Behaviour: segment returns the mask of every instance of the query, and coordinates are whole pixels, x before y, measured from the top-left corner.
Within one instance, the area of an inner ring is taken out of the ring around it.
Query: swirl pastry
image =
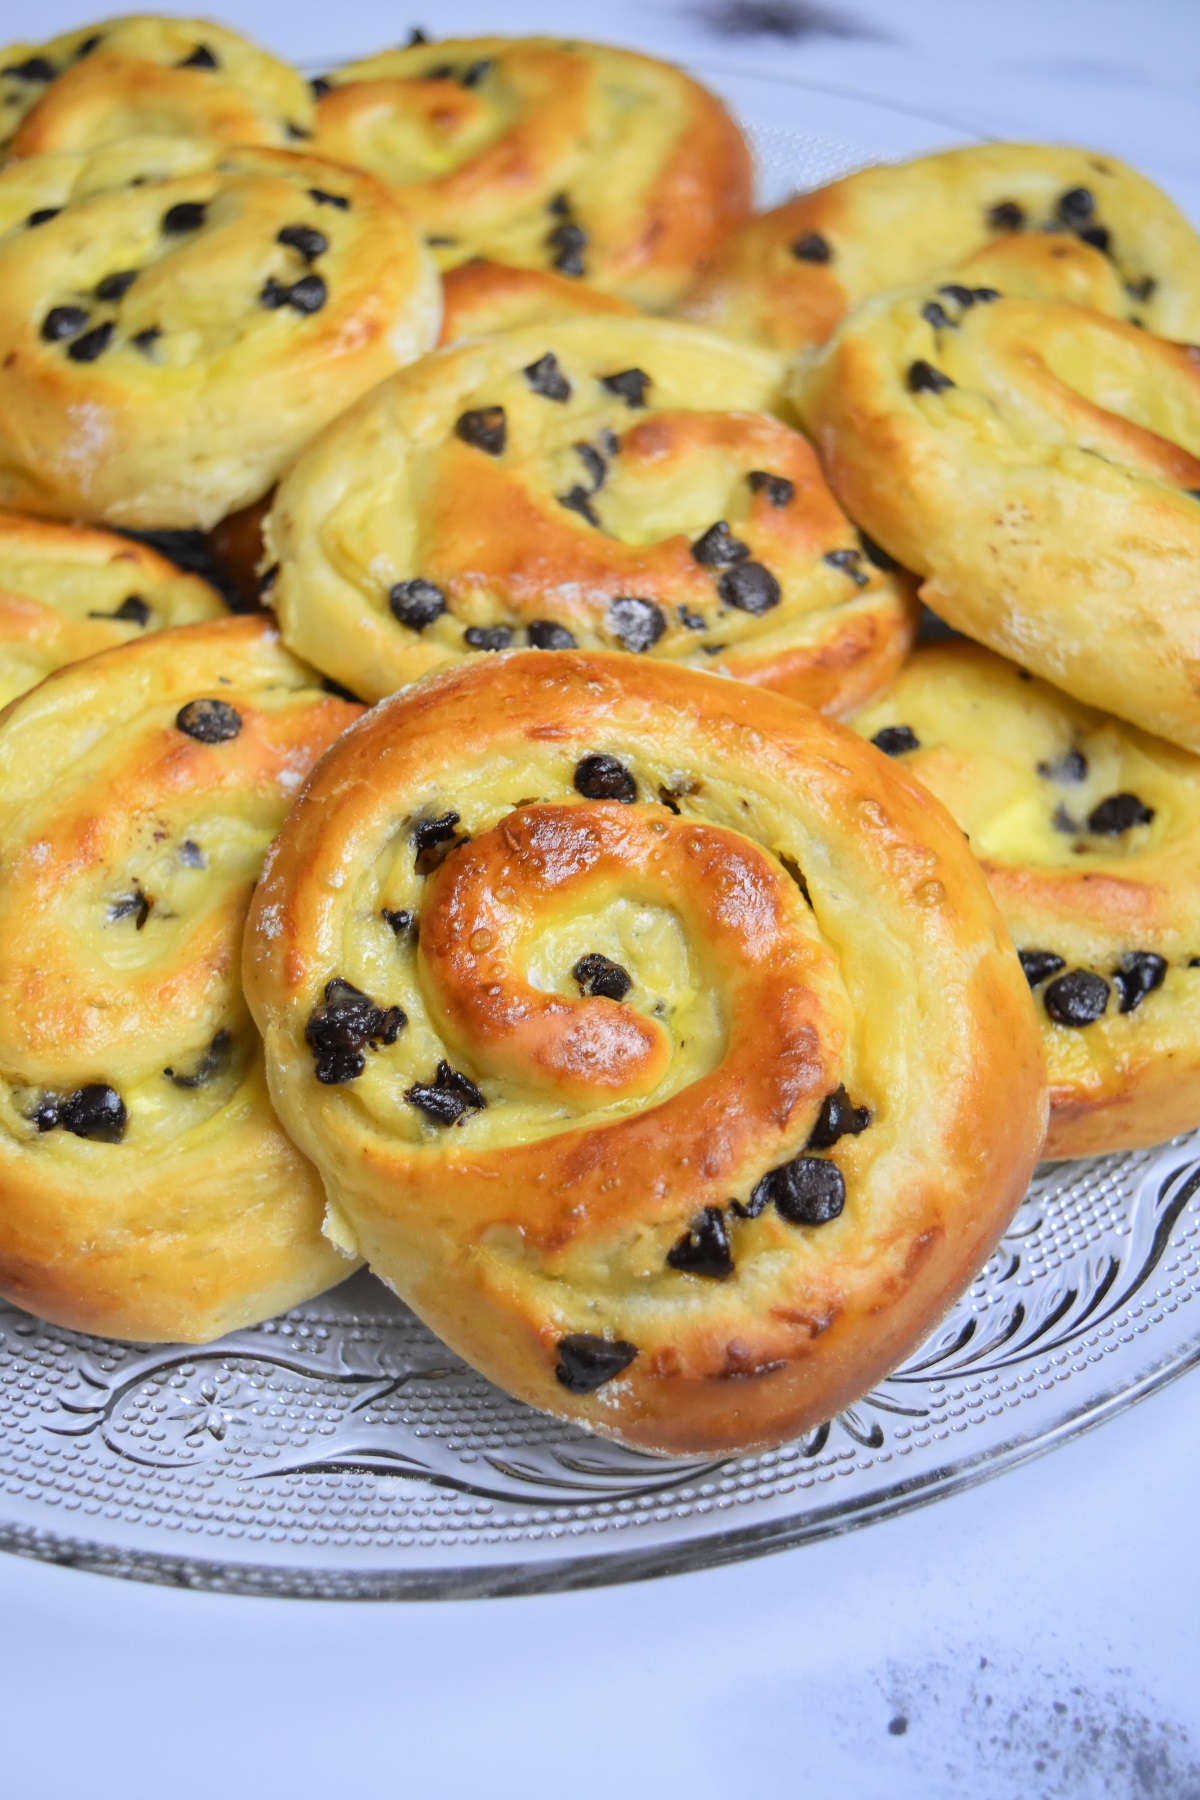
[[[428,347],[436,334],[439,311],[436,272],[388,192],[367,175],[282,151],[252,149],[217,152],[186,140],[138,140],[100,151],[30,158],[0,170],[0,502],[37,513],[146,527],[205,527],[263,494],[308,438],[360,394]]]
[[[721,102],[677,69],[625,49],[555,39],[490,37],[415,44],[342,67],[313,84],[319,93],[313,147],[321,154],[368,169],[393,184],[444,268],[478,256],[582,279],[651,309],[665,306],[682,290],[728,229],[749,214],[753,173],[748,148]]]
[[[200,1342],[287,1308],[344,1277],[350,1265],[320,1234],[325,1197],[317,1174],[282,1133],[266,1092],[260,1047],[240,991],[238,957],[244,914],[266,850],[312,762],[359,710],[321,691],[262,619],[231,619],[160,633],[66,668],[11,705],[0,721],[0,826],[6,851],[0,871],[0,1292],[28,1310],[70,1327],[125,1339]]]
[[[163,628],[223,617],[226,610],[218,594],[201,578],[185,573],[150,548],[115,534],[0,513],[0,707],[64,664]]]
[[[443,346],[463,339],[511,331],[550,320],[570,319],[584,315],[635,316],[638,308],[614,295],[604,293],[595,287],[552,272],[473,259],[445,272],[443,279],[443,315],[439,343]]]
[[[922,596],[948,623],[1088,702],[1192,749],[1200,749],[1200,352],[1082,308],[996,297],[993,291],[942,287],[896,292],[864,303],[796,381],[796,400],[806,415],[830,484],[845,508],[887,551],[923,576]]]
[[[1066,696],[982,648],[960,642],[923,646],[906,666],[891,692],[853,719],[854,726],[927,786],[965,829],[1004,917],[1041,1011],[1050,1083],[1051,1113],[1046,1156],[1089,1155],[1150,1145],[1200,1123],[1200,759]]]
[[[849,1403],[918,1342],[987,1255],[1023,1192],[1045,1130],[1044,1070],[1032,997],[963,835],[930,796],[844,730],[781,698],[697,673],[615,656],[520,654],[452,670],[376,708],[322,761],[272,851],[248,921],[245,978],[280,1116],[324,1174],[348,1241],[468,1360],[520,1398],[630,1443],[661,1452],[735,1451],[778,1441]]]
[[[779,401],[779,366],[775,358],[675,323],[615,318],[553,322],[431,355],[375,391],[304,452],[281,485],[266,527],[268,561],[279,566],[270,594],[289,645],[365,699],[378,699],[440,665],[508,646],[613,648],[700,665],[791,693],[829,711],[864,703],[899,668],[913,635],[913,602],[903,578],[876,568],[826,488],[809,444],[768,410]]]
[[[309,136],[313,107],[309,87],[297,72],[233,31],[209,21],[131,15],[80,27],[42,44],[16,44],[0,50],[0,149],[16,156],[92,148],[134,136],[159,134],[202,139],[210,143],[285,147]]]
[[[1166,337],[1200,338],[1200,239],[1182,214],[1155,185],[1113,158],[1080,149],[1018,144],[985,144],[853,173],[752,219],[730,234],[680,305],[683,315],[743,339],[787,351],[825,342],[844,315],[864,300],[887,289],[943,279],[992,280],[1006,293],[1033,298],[1080,298],[1127,317]],[[991,244],[988,273],[947,274]]]

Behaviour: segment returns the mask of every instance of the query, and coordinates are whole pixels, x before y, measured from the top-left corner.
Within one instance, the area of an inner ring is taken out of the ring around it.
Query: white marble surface
[[[757,1562],[651,1584],[531,1600],[380,1606],[261,1601],[171,1592],[0,1557],[0,1794],[43,1800],[315,1800],[344,1788],[462,1800],[683,1800],[834,1795],[851,1800],[1200,1800],[1200,1373],[1192,1372],[1125,1415],[1022,1469],[905,1517]],[[587,7],[555,0],[517,0],[504,10],[475,0],[408,0],[400,13],[373,0],[231,0],[223,15],[282,51],[314,62],[372,49],[420,23],[432,31],[547,28],[641,44],[703,66],[800,80],[901,104],[949,124],[1005,136],[1084,141],[1136,161],[1200,219],[1200,7],[1192,0],[1014,0],[988,7],[966,0],[835,0],[838,22],[857,21],[861,35],[788,34],[803,10],[785,0],[715,0],[709,9],[665,0]],[[2,34],[35,38],[96,15],[87,0],[5,0]],[[774,28],[721,36],[711,20],[732,18]]]

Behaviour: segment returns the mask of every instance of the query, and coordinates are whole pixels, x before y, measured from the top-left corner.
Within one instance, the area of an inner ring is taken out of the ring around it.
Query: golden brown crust
[[[263,854],[310,765],[359,710],[322,692],[264,619],[227,619],[154,635],[63,669],[0,714],[0,825],[6,848],[0,875],[0,1293],[29,1310],[68,1327],[126,1339],[199,1342],[285,1309],[342,1278],[349,1265],[321,1235],[324,1195],[320,1179],[280,1129],[265,1089],[261,1046],[246,1013],[237,969],[242,923]]]
[[[638,309],[630,303],[587,284],[549,271],[509,266],[479,258],[447,270],[443,277],[443,313],[439,345],[444,346],[465,339],[520,329],[548,320],[567,319],[584,315],[635,316]]]
[[[963,836],[926,792],[842,730],[777,696],[647,661],[569,654],[498,657],[432,679],[375,709],[326,756],[288,820],[257,889],[244,952],[247,995],[266,1041],[273,1097],[371,1263],[453,1347],[515,1395],[633,1444],[668,1453],[742,1450],[782,1440],[859,1396],[928,1330],[987,1255],[1023,1192],[1045,1130],[1044,1069],[1029,991]],[[377,1046],[339,1068],[332,1028],[343,981],[370,997]],[[813,1181],[832,1194],[841,1178],[846,1206],[819,1224],[788,1221],[779,1183]],[[809,1146],[818,1115],[841,1083],[871,1118]],[[625,1354],[587,1393],[572,1360]],[[686,1247],[689,1231],[712,1232],[719,1221],[729,1267],[703,1242]],[[407,1022],[387,1040],[380,1028],[396,1006]]]
[[[986,144],[853,173],[758,216],[731,233],[678,308],[680,315],[773,349],[792,350],[824,343],[847,312],[869,297],[895,287],[941,280],[993,284],[1015,297],[1081,300],[1119,316],[1137,319],[1153,332],[1178,338],[1200,338],[1200,239],[1178,209],[1146,179],[1112,158],[1080,149],[1016,144]]]

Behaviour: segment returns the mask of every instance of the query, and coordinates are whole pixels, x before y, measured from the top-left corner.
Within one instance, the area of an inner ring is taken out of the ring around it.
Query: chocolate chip
[[[884,572],[896,572],[902,567],[887,551],[865,532],[860,529],[858,533],[865,557],[875,567]]]
[[[455,74],[454,65],[447,63],[439,63],[427,69],[421,79],[426,81],[454,79]]]
[[[151,608],[139,595],[130,595],[125,598],[113,612],[90,611],[87,616],[96,619],[107,619],[135,624],[143,628],[148,625],[152,615]]]
[[[823,1158],[802,1155],[771,1171],[756,1187],[751,1196],[750,1207],[760,1211],[768,1199],[789,1224],[814,1226],[829,1222],[841,1214],[845,1201],[845,1182],[836,1164]],[[759,1193],[766,1186],[765,1198],[760,1200]],[[754,1211],[747,1210],[749,1216],[756,1216]]]
[[[1052,760],[1037,763],[1037,773],[1044,778],[1062,784],[1079,784],[1086,779],[1088,771],[1087,757],[1079,749],[1071,747]]]
[[[106,915],[109,922],[117,922],[130,917],[135,917],[135,928],[141,932],[153,907],[154,901],[144,894],[139,884],[135,884],[133,890],[128,894],[122,896],[108,906]]]
[[[406,935],[414,926],[414,914],[408,909],[392,909],[384,908],[380,910],[382,917],[398,939]]]
[[[571,384],[563,373],[556,357],[552,352],[547,352],[540,358],[523,369],[523,373],[533,391],[552,401],[565,402],[570,398],[572,391]]]
[[[753,615],[760,615],[776,606],[781,601],[781,592],[778,581],[765,566],[755,561],[749,561],[731,568],[718,581],[718,592],[727,604]]]
[[[208,1048],[191,1071],[185,1074],[180,1073],[172,1067],[165,1068],[163,1073],[175,1086],[185,1089],[194,1089],[204,1086],[227,1065],[232,1044],[232,1038],[229,1030],[223,1029],[217,1032]]]
[[[309,84],[312,97],[316,100],[322,99],[333,91],[333,84],[327,77],[319,76],[311,79]]]
[[[728,1232],[722,1209],[708,1205],[693,1217],[687,1230],[668,1251],[666,1259],[669,1266],[681,1272],[708,1279],[723,1280],[734,1274],[734,1264]]]
[[[1044,1003],[1047,1014],[1059,1024],[1074,1028],[1082,1028],[1098,1020],[1106,1010],[1109,994],[1109,985],[1102,977],[1089,971],[1073,970],[1052,981],[1045,991]]]
[[[68,343],[67,352],[68,357],[79,362],[93,362],[108,348],[114,334],[115,328],[112,321],[106,321],[93,327]]]
[[[957,329],[955,322],[951,320],[940,303],[931,300],[922,307],[922,316],[934,330],[951,329]]]
[[[807,1149],[829,1149],[845,1135],[858,1135],[870,1126],[872,1115],[869,1108],[854,1106],[844,1085],[840,1083],[836,1090],[824,1098],[818,1117],[806,1145]]]
[[[708,622],[702,614],[693,611],[683,604],[678,604],[677,613],[681,623],[686,629],[694,631],[702,631],[707,629]]]
[[[498,405],[466,411],[458,417],[454,429],[459,439],[472,447],[492,456],[501,456],[506,446],[506,415],[503,407]]]
[[[1095,208],[1094,196],[1087,188],[1079,187],[1067,191],[1059,198],[1056,208],[1056,216],[1061,223],[1069,229],[1076,230],[1089,224],[1093,217]]]
[[[561,506],[578,514],[594,527],[599,527],[600,521],[587,491],[580,485],[576,484],[563,494],[556,495],[556,499]]]
[[[986,213],[986,224],[995,232],[1015,232],[1023,229],[1026,222],[1026,215],[1023,207],[1014,201],[1001,201],[991,206]]]
[[[938,291],[966,311],[975,304],[975,296],[971,289],[961,284],[955,283],[941,284]]]
[[[60,1112],[61,1100],[57,1094],[46,1092],[35,1106],[33,1110],[25,1115],[27,1121],[36,1126],[40,1134],[58,1128],[60,1121]]]
[[[1135,1011],[1146,996],[1162,985],[1168,968],[1166,959],[1155,953],[1143,951],[1131,951],[1123,957],[1112,977],[1120,1001],[1119,1010],[1122,1015]]]
[[[802,237],[790,246],[791,255],[798,260],[813,264],[828,264],[832,259],[832,250],[826,238],[819,233],[813,232]]]
[[[143,330],[136,334],[131,341],[143,354],[149,354],[157,340],[162,335],[161,328],[156,325]]]
[[[646,652],[658,641],[666,629],[666,618],[661,608],[653,601],[635,596],[619,596],[610,603],[606,619],[607,627],[628,651],[639,654]]]
[[[438,617],[447,611],[446,599],[442,590],[427,580],[417,578],[397,583],[390,589],[388,597],[389,608],[398,622],[417,632],[422,632]]]
[[[276,241],[300,254],[307,262],[311,262],[328,250],[329,244],[327,237],[319,231],[304,224],[296,224],[283,227],[277,234]]]
[[[452,247],[460,241],[455,237],[447,234],[430,234],[425,237],[425,244],[429,247]],[[484,260],[480,258],[471,258],[472,261]]]
[[[988,304],[998,300],[1002,297],[998,289],[988,286],[980,286],[972,290],[974,300],[979,303]]]
[[[431,39],[421,27],[412,27],[405,47],[413,47],[429,43]]]
[[[321,188],[313,187],[308,190],[310,198],[317,204],[329,205],[339,210],[346,211],[350,210],[351,202],[348,197],[330,192]]]
[[[493,59],[479,59],[479,60],[469,65],[459,78],[462,86],[468,89],[475,87],[481,82],[493,66]]]
[[[547,204],[546,209],[550,214],[560,217],[569,217],[571,212],[571,203],[568,196],[565,192],[559,192]]]
[[[624,968],[599,953],[589,953],[580,958],[574,966],[572,973],[584,996],[602,997],[619,1002],[624,1000],[632,985],[632,979]]]
[[[908,368],[906,378],[907,387],[912,394],[926,392],[936,394],[952,388],[956,385],[951,378],[923,359],[917,359]]]
[[[242,728],[242,718],[234,708],[223,700],[205,697],[197,699],[185,705],[176,715],[175,724],[177,729],[201,743],[212,745],[236,739]]]
[[[183,866],[202,870],[208,866],[207,859],[201,847],[193,840],[188,839],[181,842],[178,854],[180,862]]]
[[[40,329],[41,338],[48,343],[76,337],[86,326],[89,315],[85,309],[71,305],[54,306],[46,315]]]
[[[1065,959],[1056,953],[1044,950],[1018,950],[1018,958],[1031,990],[1066,968]]]
[[[1083,228],[1078,234],[1081,241],[1103,253],[1107,254],[1111,246],[1111,234],[1108,228],[1100,225]]]
[[[601,386],[624,401],[631,410],[646,406],[646,392],[651,383],[651,377],[636,367],[599,378]]]
[[[701,537],[692,544],[691,553],[695,561],[703,566],[718,567],[741,563],[747,560],[751,554],[750,547],[732,535],[726,521],[720,520],[705,531]]]
[[[119,1093],[108,1084],[88,1084],[72,1092],[59,1106],[58,1119],[63,1128],[82,1138],[116,1144],[122,1140],[127,1124],[127,1111]]]
[[[574,277],[581,277],[585,274],[584,253],[588,242],[586,231],[573,220],[565,220],[552,229],[546,240],[547,247],[554,253],[551,259],[552,266],[561,273]]]
[[[133,284],[137,277],[138,270],[123,270],[104,277],[97,285],[94,292],[97,299],[107,302],[119,301]]]
[[[168,235],[180,235],[196,231],[204,225],[206,216],[206,207],[204,203],[191,201],[174,204],[164,215],[161,222],[161,230]]]
[[[290,140],[297,141],[310,140],[314,136],[312,132],[289,120],[285,122],[286,135]]]
[[[509,649],[515,632],[509,627],[498,627],[468,627],[464,632],[464,640],[471,648],[482,651],[497,652]]]
[[[1155,816],[1155,810],[1145,805],[1137,795],[1129,792],[1122,792],[1108,797],[1097,805],[1088,816],[1087,827],[1093,834],[1118,837],[1136,826],[1149,824]]]
[[[611,458],[616,456],[620,450],[620,439],[612,429],[606,426],[601,429],[598,435],[604,454]]]
[[[530,646],[542,650],[568,650],[576,647],[576,638],[567,628],[556,622],[548,620],[531,621],[527,628],[527,638]]]
[[[364,1049],[393,1044],[408,1021],[405,1013],[397,1006],[381,1008],[360,989],[342,978],[335,978],[326,984],[322,1001],[313,1009],[305,1028],[305,1040],[314,1057],[316,1078],[325,1085],[337,1085],[359,1078],[365,1067]]]
[[[1136,281],[1126,282],[1126,290],[1134,299],[1145,302],[1151,299],[1157,290],[1157,281],[1151,277],[1145,277]]]
[[[637,785],[634,777],[625,765],[613,756],[602,753],[594,753],[582,759],[577,765],[574,775],[574,788],[585,798],[598,801],[618,801],[624,803],[634,803],[638,797]]]
[[[218,59],[207,45],[200,44],[193,50],[189,56],[181,60],[176,66],[182,68],[195,68],[213,70],[219,67]]]
[[[870,739],[871,743],[889,757],[899,756],[920,748],[920,741],[910,726],[902,724],[883,728]]]
[[[869,577],[861,568],[862,552],[851,549],[839,549],[824,554],[823,561],[849,577],[858,588],[869,585]]]
[[[21,63],[9,65],[0,70],[0,74],[31,82],[49,82],[55,79],[57,72],[52,63],[44,57],[32,56]]]
[[[302,314],[312,314],[324,307],[327,297],[327,287],[320,275],[310,274],[301,278],[288,289],[286,295],[286,302],[294,310]]]
[[[572,447],[583,463],[592,482],[592,492],[596,493],[603,487],[607,471],[607,466],[603,456],[588,442],[576,442]]]
[[[454,1125],[469,1112],[486,1108],[487,1101],[477,1086],[467,1076],[444,1061],[438,1063],[434,1080],[429,1084],[415,1083],[404,1094],[405,1100],[444,1127]]]
[[[100,44],[103,40],[102,34],[96,33],[86,38],[77,48],[74,54],[76,60],[80,60],[92,53]]]
[[[788,478],[760,470],[748,472],[747,481],[753,493],[765,492],[769,502],[773,507],[780,508],[786,507],[794,497],[794,483]]]
[[[452,810],[442,815],[419,821],[414,827],[412,835],[416,853],[414,866],[418,875],[427,876],[439,867],[449,853],[461,843],[469,841],[465,834],[458,834],[459,815]]]
[[[554,1372],[558,1382],[574,1394],[587,1394],[593,1392],[622,1372],[638,1355],[637,1347],[625,1341],[607,1339],[587,1334],[576,1333],[566,1335],[558,1341],[558,1361]]]
[[[49,207],[36,210],[27,215],[25,223],[29,227],[37,227],[58,216],[62,209],[57,207]]]
[[[711,656],[716,656],[720,654],[729,646],[724,642],[710,642],[699,646],[701,653]]]

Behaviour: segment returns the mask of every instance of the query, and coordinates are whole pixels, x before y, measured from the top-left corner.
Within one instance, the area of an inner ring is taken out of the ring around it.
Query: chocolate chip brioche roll
[[[560,320],[437,353],[376,390],[304,452],[281,485],[266,527],[271,600],[290,646],[365,699],[378,699],[439,666],[510,647],[623,649],[652,659],[691,663],[785,691],[829,711],[860,705],[890,679],[912,643],[915,609],[905,577],[878,567],[830,495],[808,442],[778,416],[781,369],[777,359],[682,325],[643,319]]]
[[[368,169],[393,185],[444,269],[477,257],[562,274],[656,310],[676,298],[728,230],[750,213],[753,169],[746,143],[720,100],[673,66],[612,46],[544,38],[487,37],[415,44],[338,68],[318,80],[314,148],[323,155]]]
[[[986,144],[858,171],[751,219],[730,233],[680,305],[682,315],[743,339],[786,351],[824,343],[846,313],[874,294],[914,283],[990,281],[1009,294],[1038,299],[1081,299],[1169,338],[1200,339],[1200,239],[1184,216],[1154,184],[1111,157],[1073,148],[1014,144]],[[973,269],[970,259],[987,249],[987,270]]]
[[[98,151],[29,158],[0,171],[0,503],[40,514],[143,527],[205,528],[261,495],[314,433],[368,388],[429,347],[438,329],[437,273],[384,186],[367,175],[287,152],[255,148],[220,151],[187,140],[141,139]]]
[[[630,1444],[665,1453],[737,1452],[782,1440],[850,1403],[915,1345],[980,1266],[1024,1191],[1045,1131],[1045,1085],[1039,1031],[1028,987],[963,834],[925,791],[842,728],[773,694],[628,657],[522,653],[453,670],[377,707],[322,761],[272,851],[247,924],[245,979],[281,1118],[324,1174],[347,1241],[461,1354],[514,1395]]]
[[[864,303],[807,369],[798,365],[793,385],[835,495],[873,539],[923,578],[922,597],[948,623],[1083,700],[1191,749],[1200,749],[1200,352],[1081,307],[1002,298],[987,290],[956,296],[944,288],[904,290]]]
[[[260,1042],[246,1011],[238,969],[243,920],[267,848],[312,763],[359,710],[327,693],[282,647],[264,619],[228,619],[153,635],[62,669],[0,716],[0,1232],[0,1294],[33,1313],[68,1327],[129,1340],[203,1342],[287,1308],[341,1279],[352,1267],[321,1234],[325,1195],[318,1174],[284,1135],[267,1096]]]
[[[170,135],[200,139],[210,143],[284,147],[309,137],[313,107],[310,89],[298,72],[230,29],[208,21],[130,15],[82,26],[45,42],[14,44],[0,50],[0,150],[15,156],[90,149],[139,135]]]
[[[1004,917],[1038,1004],[1049,1070],[1051,1111],[1046,1156],[1088,1155],[1152,1145],[1200,1123],[1200,758],[1077,702],[978,646],[957,642],[919,648],[889,693],[855,717],[854,726],[931,790],[964,828]]]
[[[161,629],[227,616],[219,594],[200,577],[182,571],[149,547],[119,535],[0,512],[0,707],[63,665]]]

